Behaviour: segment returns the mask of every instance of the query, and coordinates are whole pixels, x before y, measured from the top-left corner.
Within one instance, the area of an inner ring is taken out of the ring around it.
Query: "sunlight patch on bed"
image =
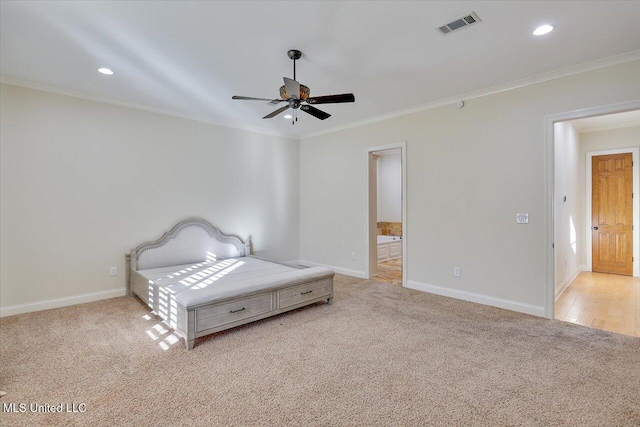
[[[244,261],[238,261],[234,259],[229,259],[217,264],[217,268],[213,268],[213,267],[203,271],[208,273],[204,277],[204,279],[197,283],[191,286],[191,289],[202,289],[208,286],[231,272],[245,263]],[[223,267],[227,267],[222,270],[219,269]],[[183,283],[185,286],[187,285]]]
[[[187,266],[179,267],[172,271],[162,273],[161,278],[148,281],[148,305],[152,312],[142,317],[146,320],[154,320],[151,315],[159,316],[161,321],[146,331],[146,335],[154,341],[165,351],[180,341],[180,336],[177,332],[179,308],[175,299],[176,295],[186,289],[203,289],[229,274],[246,263],[236,258],[230,258],[218,260],[216,254],[208,252],[204,261]]]
[[[239,261],[233,258],[229,258],[212,265],[206,269],[196,272],[190,276],[179,281],[180,284],[191,289],[201,289],[218,280],[245,263],[244,261]]]

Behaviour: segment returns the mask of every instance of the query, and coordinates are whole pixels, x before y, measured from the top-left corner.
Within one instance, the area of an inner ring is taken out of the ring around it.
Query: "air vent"
[[[437,27],[437,31],[444,35],[448,34],[452,32],[469,26],[482,21],[475,12],[471,12],[471,13],[467,15],[453,21],[447,24]]]

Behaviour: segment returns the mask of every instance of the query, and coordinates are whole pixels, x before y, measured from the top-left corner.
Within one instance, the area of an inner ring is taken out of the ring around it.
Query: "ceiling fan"
[[[354,102],[355,98],[352,93],[322,96],[316,97],[310,97],[310,91],[308,87],[299,83],[296,79],[296,66],[295,61],[301,58],[302,54],[300,50],[290,50],[286,53],[293,62],[293,79],[284,77],[284,84],[280,89],[280,99],[273,99],[238,96],[233,96],[232,99],[242,100],[269,101],[269,103],[275,105],[282,102],[287,102],[286,106],[282,107],[263,117],[263,119],[267,119],[272,118],[291,108],[295,114],[291,115],[293,125],[297,120],[297,110],[299,109],[321,120],[325,120],[331,115],[309,104],[320,104],[339,103]]]

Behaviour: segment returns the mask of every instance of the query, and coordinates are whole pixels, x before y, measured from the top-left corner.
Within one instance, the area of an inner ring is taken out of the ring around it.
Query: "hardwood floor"
[[[378,262],[377,267],[377,272],[375,278],[380,281],[400,285],[402,285],[402,258],[399,258],[391,260],[382,262]]]
[[[555,318],[561,320],[600,329],[632,336],[640,337],[640,278],[601,273],[581,272],[567,288],[556,302],[555,307]]]

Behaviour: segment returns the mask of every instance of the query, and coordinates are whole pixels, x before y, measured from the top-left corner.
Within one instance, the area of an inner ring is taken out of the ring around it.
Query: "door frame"
[[[592,211],[592,157],[602,155],[631,153],[633,165],[632,169],[633,177],[632,176],[633,196],[632,204],[633,212],[632,216],[633,222],[633,235],[632,239],[633,245],[633,277],[640,277],[639,235],[640,215],[640,194],[638,191],[640,187],[640,164],[638,160],[640,153],[640,147],[631,147],[633,148],[612,149],[588,152],[586,154],[585,201],[586,199],[585,218],[586,254],[587,258],[586,267],[586,271],[592,271],[593,254],[591,225]]]
[[[365,198],[365,211],[364,215],[365,219],[365,269],[365,279],[371,279],[371,251],[377,248],[377,232],[374,234],[371,229],[371,213],[369,207],[371,185],[369,165],[369,157],[373,152],[399,148],[401,149],[402,213],[402,286],[406,287],[407,280],[408,262],[407,239],[408,241],[407,214],[407,175],[406,152],[406,141],[377,146],[366,147],[364,159],[366,163],[365,172],[365,181],[366,185]]]
[[[545,317],[549,319],[554,319],[555,297],[555,270],[554,243],[555,221],[555,211],[554,148],[554,123],[559,122],[595,116],[631,111],[640,109],[640,99],[631,101],[570,111],[546,116],[543,120],[544,126],[544,143],[545,193],[546,231],[545,235],[546,283],[544,287]]]

